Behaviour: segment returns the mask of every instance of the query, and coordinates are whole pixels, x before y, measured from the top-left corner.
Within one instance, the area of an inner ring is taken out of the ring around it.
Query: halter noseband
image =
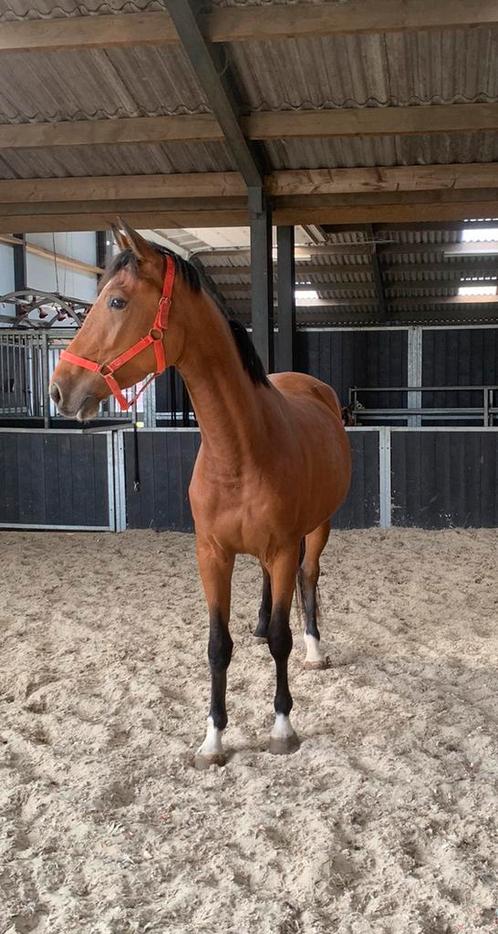
[[[127,411],[138,399],[150,383],[166,369],[166,361],[163,341],[164,333],[168,330],[169,314],[176,271],[174,259],[166,254],[166,269],[163,284],[162,293],[154,321],[147,335],[139,340],[131,347],[109,362],[101,364],[75,354],[66,349],[62,351],[60,357],[70,363],[99,374],[105,380],[110,391],[117,401],[122,411]],[[114,377],[114,372],[134,357],[153,344],[156,361],[156,370],[143,385],[138,393],[128,402]]]

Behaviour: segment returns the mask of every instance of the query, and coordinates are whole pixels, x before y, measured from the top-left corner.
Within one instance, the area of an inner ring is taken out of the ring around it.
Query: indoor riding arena
[[[498,3],[493,0],[104,0],[0,0],[0,934],[468,934],[498,931],[498,572]]]

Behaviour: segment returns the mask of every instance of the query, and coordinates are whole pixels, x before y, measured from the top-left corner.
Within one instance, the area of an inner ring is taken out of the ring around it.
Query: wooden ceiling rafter
[[[279,40],[359,33],[441,29],[482,26],[489,27],[498,24],[498,9],[494,0],[417,0],[416,4],[402,3],[398,0],[351,0],[347,5],[332,3],[317,5],[301,4],[291,7],[274,7],[219,8],[199,18],[200,28],[206,40],[213,43]],[[172,19],[167,11],[150,12],[16,21],[4,23],[0,34],[0,51],[54,51],[80,49],[118,48],[149,45],[179,44],[179,38]]]

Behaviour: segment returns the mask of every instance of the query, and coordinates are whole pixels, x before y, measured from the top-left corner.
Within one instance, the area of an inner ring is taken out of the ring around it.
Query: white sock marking
[[[322,652],[319,640],[309,634],[305,633],[304,636],[304,642],[306,650],[306,661],[315,662],[323,661],[324,657],[324,653]]]
[[[271,737],[275,739],[287,739],[294,735],[294,731],[290,721],[290,718],[281,713],[277,713],[272,731],[271,732]]]
[[[206,735],[205,739],[198,751],[198,754],[207,756],[212,755],[223,755],[222,736],[222,731],[216,728],[213,723],[212,717],[208,716],[207,721],[208,723]]]

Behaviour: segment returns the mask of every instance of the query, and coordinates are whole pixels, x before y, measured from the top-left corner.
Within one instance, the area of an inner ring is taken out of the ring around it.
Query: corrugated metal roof
[[[498,101],[498,27],[327,36],[294,40],[234,43],[225,47],[243,106],[248,111],[315,110]],[[210,112],[207,100],[181,48],[166,45],[157,47],[20,53],[3,52],[0,61],[0,123],[73,121]],[[274,140],[261,144],[271,168],[283,169],[498,162],[498,132]],[[226,146],[217,142],[197,143],[176,142],[160,144],[123,144],[0,151],[0,177],[17,178],[230,171],[236,168]],[[459,284],[450,282],[452,261],[446,258],[440,273],[428,271],[427,266],[442,261],[440,246],[461,240],[460,230],[404,230],[377,224],[376,239],[404,246],[402,252],[379,251],[385,290],[393,310],[401,297],[428,295],[437,298],[455,294]],[[360,255],[312,255],[312,272],[299,262],[297,281],[311,283],[322,297],[366,298],[369,302],[360,309],[378,317],[370,248]],[[160,0],[0,0],[0,21],[129,13],[165,9]],[[239,271],[234,275],[215,274],[218,286],[243,286],[249,282],[249,252],[200,257],[208,272],[213,266]],[[368,231],[356,230],[330,233],[329,242],[358,244],[372,240]],[[205,0],[204,8],[269,5],[267,0]],[[327,309],[310,306],[298,309],[301,318],[326,318]],[[465,259],[465,270],[479,269],[483,260]],[[249,296],[243,289],[228,292],[229,301]],[[450,318],[455,309],[443,305],[438,308]],[[429,253],[419,253],[414,247],[426,243]],[[413,306],[413,314],[427,305]],[[355,314],[344,307],[344,317]],[[282,0],[283,5],[291,5],[295,0]]]
[[[498,133],[486,131],[463,134],[436,134],[401,136],[365,136],[322,138],[302,138],[268,141],[263,144],[273,170],[279,170],[307,168],[311,169],[380,166],[449,164],[498,161]]]
[[[146,116],[210,112],[206,99],[183,52],[175,47],[144,47],[120,49],[17,53],[4,51],[1,58],[0,109],[0,123],[17,123]]]
[[[60,147],[41,149],[12,149],[0,150],[0,178],[44,178],[147,174],[160,174],[223,171],[232,171],[235,167],[225,146],[221,143],[193,143],[174,142],[159,144],[139,144]]]
[[[0,0],[0,21],[12,21],[26,19],[40,19],[61,18],[85,15],[103,15],[115,13],[130,13],[164,9],[164,4],[157,0],[86,0],[82,2],[75,0],[57,0],[56,4],[48,0],[4,0]]]
[[[244,101],[251,110],[320,109],[337,107],[396,106],[425,103],[455,103],[496,100],[498,96],[498,28],[481,28],[342,35],[281,41],[252,41],[228,44],[231,63],[235,70]]]

